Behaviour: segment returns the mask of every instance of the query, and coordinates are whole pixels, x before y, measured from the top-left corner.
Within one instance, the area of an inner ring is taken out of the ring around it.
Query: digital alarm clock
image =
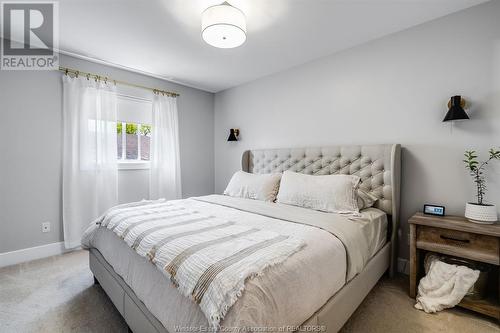
[[[445,207],[436,205],[425,204],[424,206],[423,213],[426,214],[440,216],[444,216],[445,214]]]

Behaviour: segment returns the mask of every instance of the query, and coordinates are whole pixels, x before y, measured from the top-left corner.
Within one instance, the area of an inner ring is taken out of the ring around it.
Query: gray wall
[[[0,71],[0,115],[1,119],[0,142],[0,253],[62,241],[61,202],[62,114],[62,94],[61,73],[52,71]],[[114,78],[139,84],[178,92],[181,96],[178,99],[182,188],[184,197],[213,193],[214,187],[214,129],[213,94],[138,74],[69,57],[62,56],[61,65],[86,71],[109,75]],[[148,196],[148,170],[121,170],[119,174],[119,200],[123,202],[139,200]],[[41,224],[44,220],[52,223],[52,230],[48,233],[41,233]]]
[[[402,221],[400,257],[408,257],[407,232],[407,219],[425,203],[444,204],[449,214],[463,214],[465,202],[474,199],[473,184],[463,167],[462,154],[465,149],[477,149],[484,157],[491,146],[500,146],[500,19],[500,1],[494,1],[318,60],[217,94],[215,98],[215,172],[216,192],[223,191],[232,173],[240,168],[240,156],[245,149],[344,144],[401,143],[403,147]],[[472,120],[458,124],[450,131],[450,125],[441,122],[446,112],[446,102],[453,94],[461,94],[471,103],[470,114]],[[500,206],[500,162],[488,168],[489,188],[487,199]],[[239,142],[226,142],[229,128],[240,127],[242,137]]]

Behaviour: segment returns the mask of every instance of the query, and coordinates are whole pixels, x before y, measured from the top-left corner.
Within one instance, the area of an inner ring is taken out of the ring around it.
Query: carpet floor
[[[85,250],[21,264],[0,269],[0,332],[121,332],[127,332],[127,327],[123,319],[100,287],[93,284],[93,277],[88,266],[88,254]],[[407,279],[403,277],[389,279],[384,277],[371,292],[342,329],[342,333],[355,332],[368,333],[389,332],[500,332],[498,324],[493,320],[462,309],[451,309],[432,315],[413,309],[413,300],[407,296]]]

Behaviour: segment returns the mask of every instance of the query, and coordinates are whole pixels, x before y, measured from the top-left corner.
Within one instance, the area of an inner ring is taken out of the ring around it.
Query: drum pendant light
[[[246,18],[242,11],[226,2],[207,8],[202,14],[202,37],[205,42],[212,46],[219,48],[234,48],[243,44],[246,39]]]

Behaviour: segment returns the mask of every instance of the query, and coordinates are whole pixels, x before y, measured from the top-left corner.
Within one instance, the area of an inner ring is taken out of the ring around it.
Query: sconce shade
[[[227,141],[238,141],[237,137],[239,133],[238,134],[239,130],[237,129],[230,129],[230,133],[228,138]]]
[[[444,122],[455,120],[461,120],[470,119],[462,107],[464,104],[461,98],[461,96],[453,96],[450,100],[450,106],[448,111],[443,121]]]

